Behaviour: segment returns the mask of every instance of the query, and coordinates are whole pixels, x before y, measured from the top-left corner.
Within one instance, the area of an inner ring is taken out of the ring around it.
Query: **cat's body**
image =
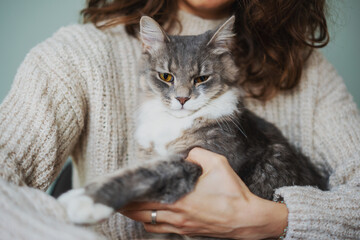
[[[82,189],[65,194],[61,199],[67,208],[70,219],[78,223],[92,223],[109,216],[113,211],[132,201],[150,201],[173,202],[192,190],[201,172],[200,167],[184,160],[190,150],[195,147],[201,147],[225,156],[234,170],[242,179],[253,193],[263,198],[272,199],[274,191],[277,187],[297,185],[312,185],[326,190],[326,178],[320,174],[307,158],[290,145],[286,139],[274,125],[255,115],[244,107],[241,100],[241,92],[238,87],[238,70],[229,53],[228,45],[233,36],[231,31],[234,19],[230,19],[214,33],[210,31],[198,36],[168,36],[152,19],[145,17],[141,21],[141,35],[144,49],[140,77],[143,96],[138,116],[136,137],[140,148],[139,157],[145,160],[143,166],[130,169],[124,169],[89,185]],[[83,201],[95,202],[92,209],[78,210]]]

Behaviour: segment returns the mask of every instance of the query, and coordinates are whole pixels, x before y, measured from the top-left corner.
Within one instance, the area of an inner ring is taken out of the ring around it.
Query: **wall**
[[[79,12],[85,4],[85,0],[1,0],[0,5],[0,95],[0,103],[9,90],[17,69],[28,51],[37,44],[49,37],[59,28],[74,23],[79,22]],[[325,55],[343,77],[348,88],[358,105],[360,107],[360,48],[359,44],[360,40],[360,0],[329,0],[330,12],[329,25],[331,33],[331,41],[329,45],[322,50]]]
[[[360,0],[332,0],[328,2],[329,4],[329,25],[331,40],[328,46],[321,50],[327,58],[335,67],[340,75],[343,77],[348,89],[353,96],[359,108],[360,106],[360,25]]]
[[[79,13],[85,4],[85,0],[1,0],[0,3],[0,103],[4,99],[10,88],[18,67],[30,49],[50,36],[60,28],[60,27],[79,22]]]

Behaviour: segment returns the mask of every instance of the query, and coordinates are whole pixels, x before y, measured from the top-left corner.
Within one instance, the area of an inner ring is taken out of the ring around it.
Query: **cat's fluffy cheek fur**
[[[201,109],[205,104],[209,103],[210,99],[206,96],[202,94],[201,94],[195,99],[191,99],[187,102],[185,103],[184,108],[184,109],[191,110],[195,111]]]

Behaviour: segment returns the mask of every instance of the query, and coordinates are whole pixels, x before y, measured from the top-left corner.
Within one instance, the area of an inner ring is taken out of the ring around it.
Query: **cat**
[[[199,35],[187,36],[168,35],[156,21],[149,17],[143,16],[140,21],[140,36],[143,48],[139,77],[142,97],[137,119],[137,129],[135,135],[140,148],[138,155],[140,159],[146,160],[142,166],[124,169],[104,177],[80,189],[71,190],[59,197],[59,201],[66,207],[69,219],[75,223],[84,224],[95,223],[110,216],[114,211],[133,201],[158,201],[166,203],[174,202],[192,190],[202,172],[199,166],[184,160],[191,148],[200,147],[225,156],[233,169],[241,178],[252,192],[260,197],[271,200],[274,196],[274,189],[284,186],[301,185],[310,185],[327,190],[327,176],[314,166],[307,157],[295,149],[275,126],[246,109],[242,100],[242,92],[239,86],[239,70],[231,54],[231,45],[234,39],[233,27],[235,18],[231,17],[218,28]]]

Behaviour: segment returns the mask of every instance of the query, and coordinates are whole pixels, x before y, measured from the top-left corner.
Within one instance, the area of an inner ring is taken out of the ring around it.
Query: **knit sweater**
[[[74,187],[83,186],[97,176],[106,174],[136,162],[134,154],[137,149],[133,133],[136,126],[133,115],[137,107],[138,84],[137,63],[141,53],[141,45],[138,39],[129,36],[121,25],[105,30],[99,30],[91,24],[80,24],[62,28],[51,37],[31,50],[18,70],[12,88],[0,107],[0,239],[145,239],[149,238],[141,225],[117,213],[106,221],[90,229],[70,224],[63,208],[56,200],[44,192],[59,173],[67,157],[72,156],[74,167]],[[275,193],[283,197],[289,210],[287,239],[360,239],[360,115],[341,78],[321,54],[315,51],[308,60],[303,72],[300,84],[293,90],[279,93],[275,98],[265,102],[247,98],[244,103],[248,108],[276,125],[295,147],[308,156],[315,165],[325,167],[330,173],[330,191],[322,191],[312,187],[302,186],[281,187]],[[198,34],[215,27],[224,20],[205,20],[184,12],[178,12],[183,28],[181,34]]]

